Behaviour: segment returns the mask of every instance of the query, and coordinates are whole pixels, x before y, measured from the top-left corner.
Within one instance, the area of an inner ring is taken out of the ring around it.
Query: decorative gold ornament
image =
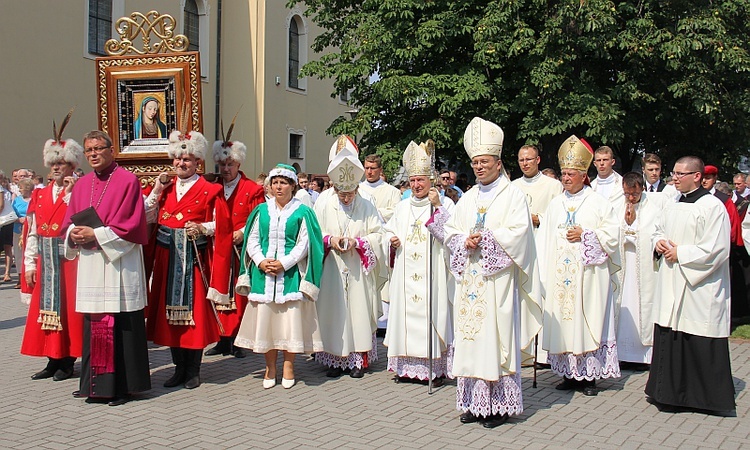
[[[177,219],[181,221],[183,218],[184,217],[182,213],[181,212],[174,216],[177,218]]]
[[[188,38],[183,35],[174,33],[177,23],[171,15],[161,14],[157,11],[153,10],[145,14],[138,12],[134,12],[128,17],[122,17],[116,21],[116,30],[121,40],[111,39],[105,43],[105,51],[112,56],[120,56],[131,53],[140,55],[187,51],[189,44]],[[133,42],[140,34],[143,48],[139,49],[135,47]],[[152,33],[158,41],[152,44],[151,39]]]

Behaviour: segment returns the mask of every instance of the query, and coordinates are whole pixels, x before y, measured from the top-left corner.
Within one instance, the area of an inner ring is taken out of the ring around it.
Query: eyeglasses
[[[475,168],[481,166],[486,168],[491,166],[496,163],[496,160],[479,160],[475,161],[471,161],[471,167]]]
[[[671,172],[671,177],[679,179],[685,177],[685,176],[693,174],[698,173],[697,171],[685,172],[673,172],[675,171]]]
[[[84,151],[84,155],[89,155],[93,153],[100,154],[112,147],[110,146],[99,146],[97,147],[86,148]]]

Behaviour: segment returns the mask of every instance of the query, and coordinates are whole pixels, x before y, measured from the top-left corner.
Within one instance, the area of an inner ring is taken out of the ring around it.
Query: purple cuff
[[[426,227],[431,234],[442,243],[445,238],[445,225],[450,217],[450,214],[441,206],[435,210],[429,220],[425,224]]]
[[[585,229],[581,236],[581,244],[580,248],[582,261],[585,266],[599,265],[603,263],[607,260],[608,256],[600,244],[594,230]]]
[[[360,257],[363,268],[364,273],[367,274],[373,269],[377,261],[373,250],[368,241],[364,239],[360,238],[356,238],[357,244],[356,250]]]
[[[491,276],[512,265],[513,261],[495,239],[490,230],[484,229],[481,233],[480,247],[482,260],[482,271],[484,276]]]
[[[329,250],[331,245],[330,243],[331,239],[331,237],[330,235],[326,235],[323,237],[323,241],[325,250]]]
[[[469,252],[465,245],[468,235],[455,235],[450,240],[447,245],[451,253],[450,260],[450,271],[455,275],[456,279],[460,279],[467,266]]]

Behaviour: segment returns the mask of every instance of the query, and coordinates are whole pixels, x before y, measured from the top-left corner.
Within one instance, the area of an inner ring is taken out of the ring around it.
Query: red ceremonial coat
[[[41,283],[37,282],[33,288],[21,349],[22,354],[32,356],[44,356],[56,359],[67,357],[80,357],[82,353],[83,325],[83,314],[75,312],[76,302],[76,292],[77,260],[67,260],[62,255],[59,260],[60,282],[60,322],[63,330],[43,330],[38,322],[41,292]],[[41,237],[51,237],[64,236],[65,230],[61,227],[68,206],[63,200],[65,190],[61,191],[57,199],[53,199],[53,183],[43,188],[33,190],[28,207],[26,218],[34,216],[37,235]],[[36,259],[37,281],[43,277],[41,259],[38,255]]]
[[[171,228],[183,228],[188,221],[203,223],[212,221],[216,223],[215,234],[209,241],[208,247],[199,253],[210,288],[224,296],[229,295],[229,265],[232,257],[231,226],[227,205],[223,197],[221,186],[207,181],[201,176],[178,202],[174,182],[165,188],[159,200],[158,224]],[[168,324],[165,300],[169,265],[169,249],[156,245],[155,250],[152,285],[149,294],[149,302],[147,328],[148,339],[159,345],[192,349],[204,349],[207,345],[219,341],[219,330],[197,263],[193,268],[193,320],[196,325],[172,325]]]
[[[231,226],[233,231],[239,230],[243,231],[248,218],[254,208],[265,201],[264,189],[259,185],[246,177],[243,172],[239,173],[240,180],[231,195],[227,200],[231,219]],[[224,336],[236,337],[247,303],[247,297],[233,294],[236,309],[220,309],[219,317],[224,327]],[[239,271],[239,260],[233,249],[232,254],[232,270],[229,282],[231,290],[233,293]],[[222,195],[225,199],[224,188],[222,184]]]

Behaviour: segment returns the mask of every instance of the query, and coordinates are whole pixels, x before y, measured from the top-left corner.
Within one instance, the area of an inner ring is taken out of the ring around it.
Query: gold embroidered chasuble
[[[610,203],[588,187],[570,197],[564,193],[552,200],[536,237],[544,299],[544,339],[541,346],[551,354],[571,353],[578,355],[596,350],[608,340],[614,341],[614,293],[618,290],[616,274],[620,267],[619,252],[619,222]],[[593,245],[582,242],[568,242],[566,235],[568,227],[576,225],[582,227],[585,235],[592,232]],[[595,264],[584,262],[584,253],[607,259]]]
[[[422,358],[428,358],[429,303],[430,281],[432,279],[433,357],[438,359],[453,341],[452,320],[452,306],[455,289],[455,281],[447,266],[448,251],[442,242],[432,238],[425,225],[431,215],[432,210],[428,197],[420,200],[413,197],[402,201],[396,206],[392,216],[385,227],[384,245],[389,247],[391,236],[397,236],[401,244],[396,251],[394,265],[390,282],[390,296],[391,300],[387,331],[384,343],[388,348],[388,357],[404,356]],[[445,197],[443,206],[449,215],[454,213],[454,203]],[[430,274],[430,258],[432,262],[432,274]]]
[[[531,219],[524,194],[502,175],[489,198],[480,200],[479,186],[475,186],[464,194],[456,205],[455,212],[446,225],[446,243],[451,245],[452,239],[457,238],[461,245],[476,226],[478,219],[512,261],[509,266],[489,276],[482,275],[484,263],[480,249],[470,252],[465,267],[454,268],[452,257],[451,271],[458,277],[454,302],[454,336],[455,352],[452,371],[453,376],[479,378],[492,382],[521,371],[522,349],[529,347],[541,325],[541,296]]]

